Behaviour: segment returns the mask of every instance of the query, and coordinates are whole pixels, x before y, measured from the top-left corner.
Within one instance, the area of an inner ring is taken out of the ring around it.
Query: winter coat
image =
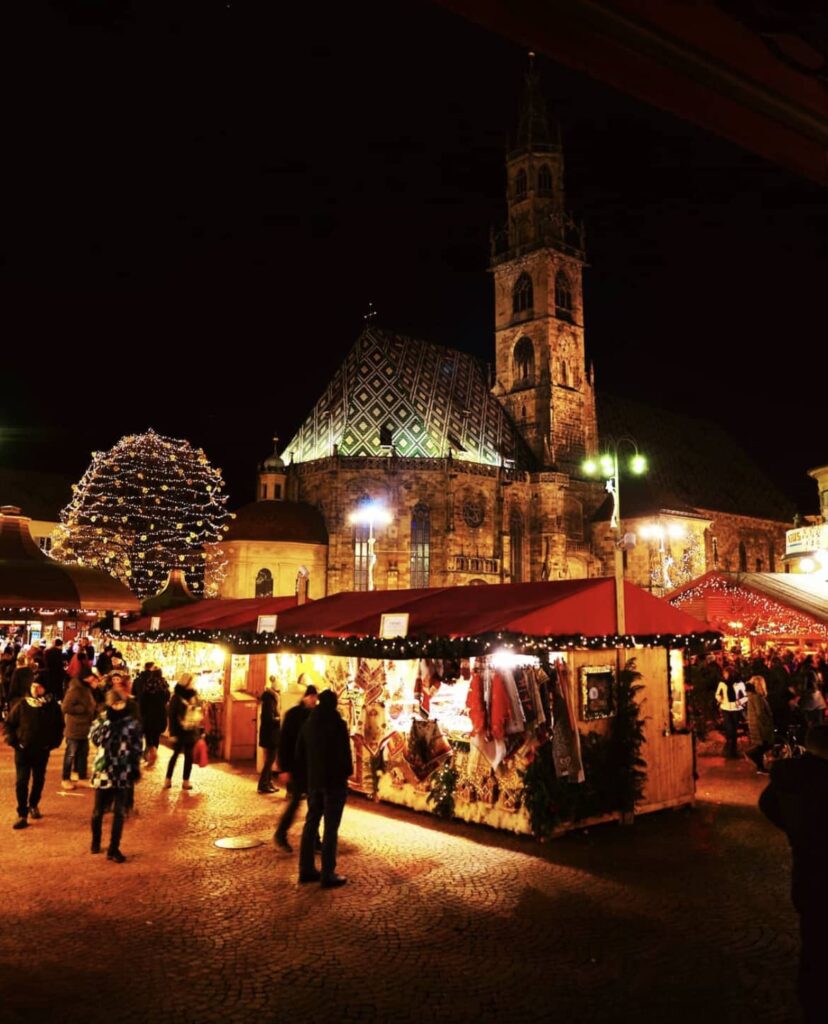
[[[90,729],[97,710],[97,703],[91,688],[79,679],[72,679],[61,704],[62,711],[65,717],[65,734],[67,739],[75,740],[88,738]]]
[[[201,729],[201,721],[199,715],[201,708],[196,691],[180,684],[176,684],[168,709],[169,727],[169,732],[172,737],[177,739],[182,738],[195,737]],[[194,724],[188,728],[184,723],[188,716]]]
[[[828,910],[828,888],[825,884],[825,865],[828,861],[828,760],[808,753],[800,758],[780,759],[772,765],[770,783],[760,796],[759,808],[774,825],[786,832],[792,849],[793,864],[792,877],[792,896],[794,905],[799,912],[817,911],[824,915]]]
[[[142,753],[143,735],[140,724],[130,712],[129,706],[119,709],[108,707],[103,715],[98,718],[92,728],[90,739],[99,749],[94,763],[90,782],[93,787],[103,789],[127,789],[140,778],[140,761]]]
[[[59,683],[61,687],[64,679],[66,663],[62,649],[53,647],[46,650],[44,657],[44,668],[50,679],[53,685]]]
[[[353,766],[347,726],[335,708],[327,709],[317,706],[310,714],[300,733],[296,751],[295,776],[299,782],[304,781],[304,788],[308,793],[320,790],[335,790],[344,787],[353,771]]]
[[[752,744],[772,744],[774,740],[774,725],[773,718],[769,704],[766,698],[757,692],[750,692],[747,697],[747,714],[749,737]]]
[[[258,742],[259,747],[274,749],[279,745],[280,735],[280,720],[278,710],[278,697],[271,689],[266,689],[261,696],[261,707]]]
[[[296,760],[296,750],[300,732],[311,713],[311,709],[300,703],[287,711],[282,722],[278,748],[278,763],[280,771],[293,773]]]
[[[35,677],[34,669],[28,666],[16,668],[12,674],[11,681],[8,692],[8,701],[10,705],[21,698],[30,695],[31,685]]]
[[[100,675],[106,675],[112,668],[112,660],[109,654],[105,652],[102,652],[98,654],[95,665]]]
[[[63,735],[63,719],[60,708],[51,695],[47,694],[42,697],[34,697],[28,696],[17,701],[11,709],[5,724],[6,738],[7,743],[15,748],[36,751],[49,751],[60,746]]]
[[[139,708],[142,725],[147,732],[163,732],[167,724],[167,709],[170,699],[170,689],[160,672],[149,673],[140,690],[136,681],[135,694]]]

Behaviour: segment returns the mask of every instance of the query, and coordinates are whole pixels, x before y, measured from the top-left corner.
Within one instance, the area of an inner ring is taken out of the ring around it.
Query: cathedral
[[[506,225],[493,235],[490,267],[495,292],[494,371],[466,353],[384,330],[369,322],[294,437],[260,467],[257,501],[239,511],[227,539],[232,565],[223,594],[239,597],[293,592],[294,585],[315,597],[347,590],[486,584],[612,575],[620,547],[626,578],[661,595],[712,568],[781,571],[785,531],[794,508],[714,423],[596,394],[595,373],[585,356],[583,288],[585,234],[566,209],[563,153],[558,130],[550,125],[536,72],[530,67],[525,80],[516,136],[506,158]],[[609,447],[618,452],[620,523],[613,519],[613,498],[602,480],[591,478],[584,465]],[[638,479],[626,473],[632,438],[648,459],[648,472]]]

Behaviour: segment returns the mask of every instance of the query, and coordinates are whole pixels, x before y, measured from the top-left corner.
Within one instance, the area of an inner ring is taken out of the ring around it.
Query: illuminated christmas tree
[[[229,528],[221,471],[211,466],[203,451],[192,447],[188,441],[164,437],[149,429],[148,433],[125,436],[108,452],[93,452],[93,461],[78,484],[73,485],[73,499],[61,513],[61,523],[52,553],[58,560],[78,562],[106,570],[143,598],[159,592],[171,569],[183,569],[188,584],[194,593],[212,595],[223,577],[223,563],[214,546]]]

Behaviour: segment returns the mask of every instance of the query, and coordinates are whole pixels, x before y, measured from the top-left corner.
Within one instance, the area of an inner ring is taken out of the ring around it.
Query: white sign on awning
[[[828,550],[828,524],[799,527],[786,532],[786,555],[809,554],[819,550]]]

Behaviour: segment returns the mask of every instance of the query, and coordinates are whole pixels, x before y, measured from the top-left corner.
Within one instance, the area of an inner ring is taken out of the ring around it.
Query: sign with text
[[[407,637],[409,624],[409,613],[390,613],[381,615],[380,629],[379,633],[380,637],[384,639],[403,638]]]
[[[276,615],[262,615],[257,617],[257,622],[256,633],[272,633],[276,632],[278,616]]]
[[[799,527],[786,532],[786,555],[803,554],[809,554],[822,549],[828,549],[828,524]]]

